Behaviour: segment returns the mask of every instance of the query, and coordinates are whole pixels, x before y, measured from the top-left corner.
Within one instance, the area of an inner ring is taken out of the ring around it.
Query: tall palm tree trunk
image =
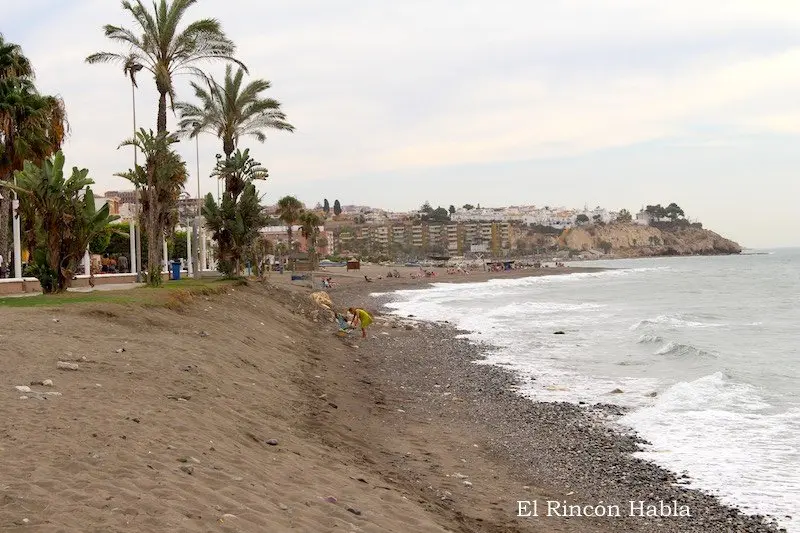
[[[157,125],[157,133],[163,133],[167,131],[167,95],[165,91],[164,93],[160,93],[158,106]]]
[[[161,267],[161,255],[163,252],[163,248],[161,244],[161,237],[163,233],[158,223],[158,214],[156,204],[157,198],[154,190],[151,186],[148,191],[150,208],[147,214],[148,255],[147,282],[149,286],[160,286],[162,282]]]

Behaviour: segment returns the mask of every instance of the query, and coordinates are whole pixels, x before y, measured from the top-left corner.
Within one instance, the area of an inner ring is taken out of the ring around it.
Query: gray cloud
[[[749,245],[800,243],[791,231],[773,232],[772,220],[800,223],[784,192],[797,192],[786,166],[798,162],[786,148],[800,135],[800,12],[792,1],[708,0],[704,2],[639,0],[584,2],[442,0],[389,2],[359,0],[275,2],[203,0],[192,15],[219,17],[253,75],[273,80],[272,96],[282,101],[297,133],[271,135],[266,145],[248,142],[256,157],[270,168],[272,178],[262,189],[269,199],[294,191],[311,204],[325,196],[404,209],[428,199],[433,203],[480,203],[595,204],[633,208],[645,203],[676,200],[694,215]],[[130,86],[115,67],[84,65],[83,58],[91,52],[112,47],[102,36],[102,23],[130,24],[117,2],[108,0],[35,0],[4,8],[6,38],[20,43],[36,65],[41,89],[64,96],[74,132],[66,149],[69,163],[89,167],[100,190],[125,186],[113,174],[131,165],[130,152],[115,148],[131,131]],[[152,81],[143,78],[137,96],[140,125],[154,128],[156,97]],[[201,137],[201,175],[208,176],[220,143]],[[194,170],[194,146],[190,141],[179,148]],[[188,80],[179,81],[179,97],[189,99]],[[203,192],[217,189],[212,179],[203,176]],[[765,190],[747,191],[753,181],[769,185]],[[743,224],[741,213],[745,205],[753,215]],[[223,66],[211,66],[209,71],[220,74]]]

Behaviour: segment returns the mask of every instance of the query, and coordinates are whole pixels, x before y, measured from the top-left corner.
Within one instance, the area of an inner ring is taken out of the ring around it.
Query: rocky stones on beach
[[[19,392],[24,393],[28,393],[32,392],[32,389],[28,386],[15,386],[15,389]]]
[[[361,511],[353,507],[347,507],[347,511],[355,515],[359,516],[362,514]]]
[[[62,361],[58,361],[56,365],[57,369],[64,370],[72,371],[76,371],[80,369],[77,363],[68,362]]]
[[[278,440],[276,439],[270,439],[266,441],[266,445],[267,444],[271,446],[277,446],[278,444]]]
[[[181,465],[180,470],[188,474],[189,475],[193,475],[194,471],[194,467],[190,465]]]
[[[555,335],[565,335],[565,332],[560,330],[559,331],[555,331],[554,334]]]

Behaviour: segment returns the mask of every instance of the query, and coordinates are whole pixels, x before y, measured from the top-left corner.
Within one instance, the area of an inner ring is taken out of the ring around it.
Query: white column
[[[200,271],[207,270],[208,266],[207,257],[207,245],[205,231],[202,224],[199,229],[201,253],[201,264]]]
[[[134,219],[131,219],[130,224],[130,259],[129,263],[130,267],[130,273],[137,273],[137,265],[138,259],[136,255],[136,233],[138,229],[135,225]]]
[[[187,268],[187,274],[191,275],[193,271],[192,250],[192,229],[190,226],[187,230],[187,256],[186,260]]]
[[[87,275],[91,274],[91,257],[90,255],[88,245],[87,247],[84,256],[83,262],[84,266],[84,273]]]
[[[13,216],[13,234],[14,276],[16,278],[22,278],[22,267],[21,244],[21,233],[20,218],[18,213],[19,201],[16,197],[16,192],[15,194],[15,198],[12,202]]]
[[[163,254],[164,268],[164,272],[169,272],[169,265],[168,248],[167,243],[165,237],[162,242],[163,244]]]

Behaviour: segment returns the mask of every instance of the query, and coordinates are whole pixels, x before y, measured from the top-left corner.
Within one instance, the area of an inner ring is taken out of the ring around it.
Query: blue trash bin
[[[172,269],[172,279],[175,280],[180,280],[181,268],[181,262],[179,261],[174,261],[171,263]]]

